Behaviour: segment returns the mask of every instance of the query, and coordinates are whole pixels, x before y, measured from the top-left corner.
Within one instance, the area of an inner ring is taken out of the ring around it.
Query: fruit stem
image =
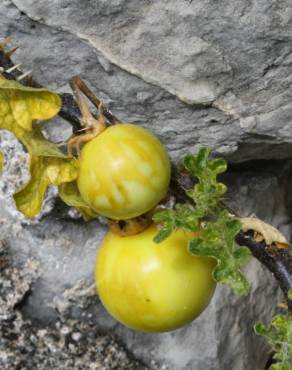
[[[135,218],[134,218],[127,220],[116,220],[108,219],[108,225],[111,231],[116,234],[123,237],[134,235],[138,234],[142,232],[146,229],[153,223],[152,218],[153,214],[153,210],[148,212]]]

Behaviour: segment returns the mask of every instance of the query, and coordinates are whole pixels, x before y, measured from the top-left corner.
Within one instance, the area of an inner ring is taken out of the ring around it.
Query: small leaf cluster
[[[225,172],[227,168],[226,160],[220,159],[209,160],[210,152],[211,152],[209,148],[201,148],[196,156],[188,155],[184,158],[184,166],[192,176],[198,179],[199,181],[192,190],[187,191],[187,195],[196,203],[196,213],[198,217],[203,217],[211,214],[217,211],[222,197],[227,192],[227,188],[224,184],[217,181],[217,176],[221,173]]]
[[[292,370],[292,316],[286,315],[277,315],[272,318],[271,324],[265,325],[261,323],[255,324],[255,330],[256,334],[260,335],[266,338],[272,349],[274,353],[273,359],[277,362],[271,366],[268,370]]]
[[[185,167],[194,178],[196,178],[197,182],[192,190],[188,190],[187,194],[191,201],[190,203],[182,204],[177,204],[174,209],[164,209],[156,213],[153,218],[155,222],[160,225],[160,229],[154,240],[160,242],[167,238],[172,232],[178,229],[195,233],[193,238],[189,243],[189,250],[191,254],[199,256],[208,256],[217,259],[217,265],[213,273],[215,280],[228,285],[232,288],[234,292],[240,295],[244,295],[248,293],[250,285],[242,271],[242,267],[246,265],[250,259],[251,254],[248,248],[244,247],[240,247],[236,244],[235,239],[241,228],[240,222],[232,218],[229,214],[227,210],[222,208],[222,199],[228,188],[222,183],[218,182],[217,178],[219,174],[225,172],[227,167],[226,162],[222,159],[210,159],[210,148],[201,148],[196,156],[191,155],[187,155],[184,160]]]

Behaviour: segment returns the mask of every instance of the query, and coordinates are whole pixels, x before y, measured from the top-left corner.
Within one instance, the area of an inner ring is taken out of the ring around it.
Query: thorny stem
[[[78,95],[79,91],[83,93],[91,102],[97,109],[100,109],[100,106],[101,102],[96,96],[89,88],[79,76],[74,76],[70,81],[70,85],[74,93]],[[108,110],[107,111],[103,105],[103,115],[108,119],[111,124],[114,124],[121,123],[121,121],[110,113]]]
[[[62,105],[59,114],[62,118],[72,125],[74,133],[81,129],[80,121],[81,113],[75,100],[72,94],[68,93],[61,93],[60,96],[62,101]],[[0,47],[0,67],[4,67],[4,71],[14,66],[14,64],[11,59],[11,58],[7,56],[4,50]],[[83,82],[80,79],[82,87],[82,91],[86,91],[86,95],[91,102],[92,102],[97,108],[100,102]],[[109,110],[104,107],[103,113],[106,118],[110,124],[115,124],[120,122],[120,120],[112,114]],[[8,79],[16,79],[24,73],[19,69],[17,68],[10,73],[4,73],[4,77]],[[39,83],[30,77],[26,77],[22,82],[25,86],[38,87],[36,88],[43,87]]]
[[[239,245],[248,247],[252,253],[254,257],[262,263],[274,276],[277,280],[284,294],[287,301],[289,313],[292,314],[292,300],[288,300],[288,292],[292,287],[292,256],[291,247],[286,249],[281,249],[274,246],[268,246],[261,242],[257,242],[247,233],[240,232],[236,237],[236,241]]]
[[[287,301],[289,313],[292,314],[292,301],[288,299],[288,292],[292,287],[292,251],[291,247],[287,249],[281,249],[272,246],[268,246],[263,242],[256,242],[252,237],[249,232],[241,232],[236,236],[236,241],[239,245],[248,247],[255,258],[269,270],[274,276],[278,282],[284,294]],[[72,125],[74,132],[81,129],[80,120],[81,113],[72,95],[68,93],[60,94],[62,101],[62,106],[59,115]],[[181,176],[178,170],[173,165],[173,172],[170,192],[180,201],[186,199],[184,188],[187,188],[186,184],[190,184],[193,182],[188,175]],[[0,48],[0,66],[5,70],[14,66],[9,56],[5,54],[4,50]],[[15,79],[23,74],[19,69],[16,69],[8,74],[4,72],[4,76],[9,79]],[[111,112],[105,109],[104,114],[108,121],[112,124],[119,122],[117,118],[113,116]],[[42,86],[31,78],[27,78],[23,80],[24,84],[34,87],[40,87]],[[87,96],[96,107],[99,101],[89,89]],[[87,87],[81,86],[86,89]]]

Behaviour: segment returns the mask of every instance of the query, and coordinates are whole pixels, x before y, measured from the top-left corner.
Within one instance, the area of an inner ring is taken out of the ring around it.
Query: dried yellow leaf
[[[31,177],[28,183],[26,184],[14,194],[14,199],[17,207],[26,217],[31,218],[39,213],[42,205],[47,188],[50,185],[59,185],[65,182],[69,182],[76,179],[77,173],[76,161],[74,159],[68,160],[67,158],[45,157],[36,157],[31,157],[30,170]]]
[[[17,125],[29,131],[32,129],[32,122],[35,120],[48,120],[57,114],[61,105],[60,97],[56,94],[44,88],[37,88],[26,87],[15,81],[7,80],[0,73],[0,127],[10,129],[13,125]]]
[[[82,215],[85,221],[89,221],[97,216],[84,201],[79,192],[76,181],[72,182],[69,182],[61,184],[58,189],[60,198],[68,205],[74,207],[79,210],[79,211]]]
[[[46,140],[35,120],[46,120],[51,118],[58,113],[61,105],[61,101],[59,96],[49,90],[25,87],[15,81],[6,80],[0,73],[0,129],[5,129],[11,131],[20,140],[27,150],[30,156],[30,180],[19,190],[14,195],[17,208],[28,217],[32,218],[40,212],[46,191],[49,185],[53,185],[60,186],[62,183],[74,181],[77,177],[78,171],[77,161],[73,158],[69,157],[62,152],[57,145]]]
[[[244,232],[252,230],[256,233],[256,240],[260,241],[265,240],[266,244],[270,245],[273,243],[277,244],[279,247],[286,248],[290,245],[282,233],[277,229],[271,225],[257,218],[251,217],[247,217],[245,218],[238,218],[242,225],[242,229]]]

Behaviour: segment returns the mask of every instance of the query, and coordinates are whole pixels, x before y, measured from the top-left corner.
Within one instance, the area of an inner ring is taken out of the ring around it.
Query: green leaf
[[[256,334],[265,337],[271,347],[272,351],[276,353],[273,356],[277,363],[271,366],[269,370],[275,369],[280,370],[292,370],[292,315],[275,315],[269,325],[265,325],[261,323],[256,324],[254,328]]]
[[[220,159],[210,160],[210,148],[201,148],[196,156],[188,155],[184,158],[184,165],[191,175],[196,177],[198,181],[193,188],[186,193],[194,202],[195,206],[188,204],[177,204],[174,209],[166,209],[157,213],[153,218],[155,222],[160,224],[160,230],[158,234],[155,238],[156,242],[162,241],[170,235],[174,230],[179,229],[187,231],[195,232],[197,236],[189,242],[189,250],[192,255],[207,256],[217,259],[217,264],[213,273],[215,279],[221,283],[229,285],[237,295],[246,295],[251,287],[241,269],[250,261],[251,254],[248,248],[244,247],[240,247],[235,243],[235,238],[241,229],[241,223],[237,220],[231,218],[226,210],[222,210],[222,198],[227,189],[225,185],[217,181],[218,174],[223,173],[227,168],[226,160]]]
[[[274,364],[268,369],[271,370],[292,370],[292,365],[287,363],[286,364],[280,363],[276,364]]]
[[[236,261],[242,266],[243,266],[250,262],[251,257],[251,253],[250,250],[246,247],[237,247],[234,251],[233,255]]]
[[[194,255],[214,257],[217,261],[217,265],[213,273],[215,280],[222,283],[230,286],[237,295],[246,295],[249,291],[250,285],[241,270],[250,260],[251,254],[248,248],[244,247],[238,247],[235,241],[235,236],[237,235],[241,228],[240,222],[236,220],[230,220],[229,216],[227,211],[224,210],[219,213],[217,220],[213,222],[206,222],[203,228],[200,230],[199,237],[190,241],[189,248],[190,253]]]
[[[171,229],[173,228],[163,226],[163,227],[160,228],[157,234],[154,238],[154,242],[159,243],[163,241],[168,238],[171,234],[173,230]]]
[[[187,204],[176,204],[175,209],[174,217],[175,221],[175,226],[176,228],[180,228],[187,232],[195,232],[199,230],[199,225],[197,217],[194,217],[195,208],[191,205]]]
[[[58,187],[59,193],[60,198],[68,205],[76,208],[82,214],[85,221],[87,221],[96,218],[97,216],[85,202],[81,196],[78,189],[76,181],[72,182],[66,183],[63,183]]]
[[[234,266],[233,264],[220,261],[220,264],[219,261],[213,273],[213,276],[215,280],[223,284],[229,285],[234,292],[236,294],[240,296],[247,295],[250,289],[250,284],[247,280],[245,276],[240,269],[241,266]]]
[[[172,210],[168,210],[167,209],[156,212],[153,217],[153,221],[158,224],[160,224],[160,227],[158,233],[154,238],[155,243],[160,243],[168,237],[169,237],[173,230],[175,230],[176,225],[175,224],[175,212]]]
[[[217,174],[224,173],[227,169],[227,164],[225,160],[221,159],[216,159],[211,161],[210,160],[209,166],[210,170],[215,173]]]
[[[206,167],[208,163],[208,158],[210,154],[211,150],[208,148],[204,148],[200,149],[195,160],[196,164],[194,168],[196,170],[199,172],[203,171]]]
[[[255,332],[257,335],[266,336],[270,334],[272,330],[271,326],[270,328],[269,328],[263,324],[261,323],[257,323],[254,327]]]
[[[197,231],[199,226],[198,221],[196,217],[194,217],[194,207],[188,204],[177,204],[174,210],[166,209],[156,212],[153,217],[153,221],[160,225],[158,233],[153,240],[157,243],[159,243],[166,239],[176,229],[180,228],[187,232],[193,232]]]
[[[199,237],[192,239],[189,243],[188,249],[189,247],[189,252],[194,255],[211,257],[215,257],[214,254],[214,247],[211,245],[205,240],[202,238]]]
[[[291,288],[288,292],[288,299],[291,300],[292,300],[292,290]]]
[[[209,160],[209,158],[211,151],[209,148],[201,148],[196,156],[190,155],[185,156],[184,161],[185,168],[194,176],[200,178],[203,174],[206,169],[208,169],[215,175],[225,172],[227,168],[227,164],[225,160],[220,158],[220,159]]]
[[[78,172],[77,161],[67,156],[59,149],[57,145],[46,140],[35,120],[46,120],[51,118],[57,114],[61,105],[60,97],[56,94],[46,89],[25,87],[15,81],[7,80],[0,74],[0,129],[5,129],[11,131],[25,147],[30,156],[30,180],[20,189],[13,195],[18,209],[29,218],[35,217],[40,211],[48,185],[59,185],[63,183],[73,181],[77,178]]]
[[[184,165],[187,170],[194,176],[196,177],[200,177],[205,169],[206,169],[208,162],[208,158],[210,154],[211,150],[208,148],[201,148],[198,153],[197,156],[189,155],[185,156],[184,161]]]
[[[197,177],[198,181],[193,190],[187,192],[187,195],[193,200],[196,205],[196,211],[199,216],[202,217],[207,214],[211,214],[217,211],[221,200],[227,189],[225,185],[217,182],[217,177],[219,173],[226,171],[227,167],[226,161],[219,159],[209,160],[210,152],[210,148],[201,148],[198,153],[197,156],[187,155],[184,160],[184,165],[191,175]]]

